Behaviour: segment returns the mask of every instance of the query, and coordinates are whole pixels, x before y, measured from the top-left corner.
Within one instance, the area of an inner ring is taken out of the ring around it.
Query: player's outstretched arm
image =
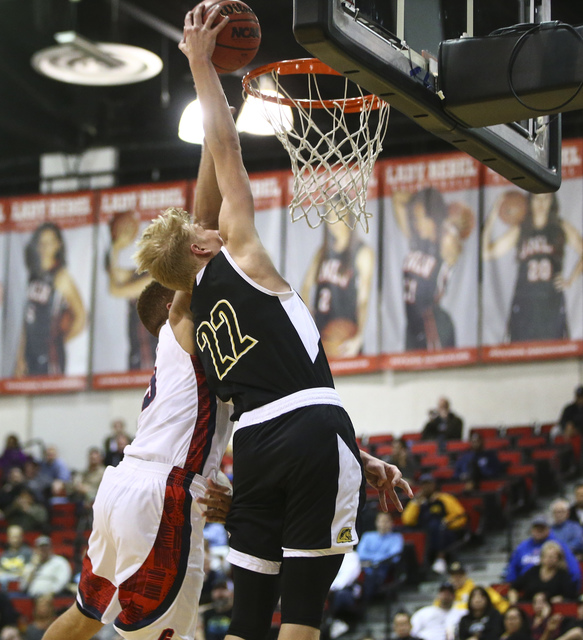
[[[170,307],[168,316],[171,328],[178,343],[184,350],[191,355],[195,355],[194,324],[190,308],[191,298],[191,294],[183,291],[176,291],[172,303]]]

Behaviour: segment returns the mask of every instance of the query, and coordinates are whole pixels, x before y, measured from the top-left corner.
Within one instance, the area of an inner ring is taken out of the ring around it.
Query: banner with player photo
[[[482,310],[482,359],[487,362],[532,360],[582,356],[583,350],[583,140],[565,140],[562,151],[562,186],[556,194],[530,194],[519,189],[491,170],[484,170],[484,196],[485,218],[482,241],[483,281]]]
[[[82,390],[86,387],[89,368],[89,349],[91,292],[93,267],[94,201],[95,196],[92,191],[70,194],[10,198],[7,219],[9,237],[5,321],[3,348],[1,390],[6,393],[45,393]]]
[[[320,335],[334,375],[361,373],[378,370],[378,255],[380,206],[378,172],[375,168],[370,178],[367,197],[367,212],[373,215],[368,220],[369,232],[365,233],[359,224],[354,230],[340,221],[329,224],[325,222],[315,229],[310,227],[303,218],[287,225],[284,277],[300,294],[312,313]],[[330,209],[329,219],[337,214]]]
[[[8,222],[7,220],[9,201],[0,199],[0,363],[4,361],[3,352],[3,347],[5,302],[7,278],[8,256]],[[2,372],[0,371],[0,377]]]
[[[188,181],[127,187],[101,191],[98,195],[97,256],[96,265],[92,370],[93,368],[92,387],[97,389],[139,387],[148,385],[154,367],[157,338],[148,332],[138,318],[136,307],[138,297],[151,278],[148,274],[137,274],[132,256],[136,250],[135,243],[151,220],[170,207],[188,209]]]
[[[448,153],[380,162],[380,169],[384,201],[381,312],[383,367],[391,369],[422,369],[466,365],[477,361],[479,234],[478,214],[480,163],[463,153]]]

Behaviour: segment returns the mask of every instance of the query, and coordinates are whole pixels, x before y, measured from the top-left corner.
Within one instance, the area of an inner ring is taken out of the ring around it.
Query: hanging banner
[[[562,186],[556,194],[531,194],[516,187],[488,169],[484,170],[484,198],[485,216],[482,244],[483,278],[482,313],[482,360],[489,362],[531,360],[583,356],[583,157],[583,140],[568,140],[563,142],[562,157]]]
[[[462,153],[449,153],[385,161],[380,165],[384,201],[382,269],[382,298],[381,302],[383,367],[391,369],[423,369],[464,365],[477,362],[479,229],[478,220],[479,190],[479,162]]]
[[[2,364],[2,391],[6,393],[47,393],[61,391],[77,391],[86,388],[89,365],[89,325],[93,264],[94,194],[90,192],[81,193],[13,198],[9,201],[7,221],[9,236],[4,342]]]
[[[96,290],[95,294],[92,366],[92,385],[94,389],[145,387],[149,384],[155,360],[157,339],[148,332],[138,318],[136,306],[139,295],[152,278],[147,274],[137,274],[132,256],[136,250],[135,244],[144,229],[152,220],[169,207],[187,208],[188,182],[177,182],[127,187],[101,191],[98,195],[97,258],[95,281]]]
[[[329,224],[325,222],[313,230],[303,218],[294,223],[288,222],[286,233],[286,245],[285,278],[300,294],[312,313],[334,375],[361,373],[379,370],[378,319],[378,253],[380,212],[378,171],[376,167],[369,180],[366,211],[372,215],[368,220],[368,234],[358,223],[353,230],[340,221]],[[328,219],[333,220],[337,214],[329,205]],[[339,200],[334,206],[342,207]]]

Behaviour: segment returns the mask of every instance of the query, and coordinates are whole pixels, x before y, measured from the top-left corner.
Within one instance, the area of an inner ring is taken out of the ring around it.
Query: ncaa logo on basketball
[[[260,30],[256,27],[239,27],[233,26],[231,34],[231,38],[260,38]]]
[[[340,531],[337,537],[336,543],[349,543],[353,542],[352,531],[351,527],[343,527]]]

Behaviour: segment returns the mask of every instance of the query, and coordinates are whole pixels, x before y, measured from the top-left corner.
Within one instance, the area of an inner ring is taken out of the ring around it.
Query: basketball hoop
[[[386,132],[390,106],[375,95],[365,95],[359,86],[316,58],[277,62],[262,66],[248,73],[243,79],[243,86],[247,94],[262,101],[264,107],[269,103],[292,107],[299,118],[297,124],[291,127],[282,110],[264,109],[264,115],[273,128],[276,135],[290,156],[293,175],[293,195],[289,206],[292,222],[305,218],[310,227],[315,228],[324,222],[331,224],[341,221],[352,229],[359,223],[368,232],[368,219],[372,214],[366,212],[367,187],[376,160],[382,148],[381,142]],[[318,76],[338,76],[344,80],[343,97],[336,99],[323,98]],[[295,98],[282,86],[281,77],[305,74],[307,81],[307,98]],[[368,125],[372,111],[378,111],[378,119],[373,132]],[[318,120],[326,119],[328,126],[322,127],[314,121],[314,110],[323,115]],[[262,80],[270,77],[273,81],[276,90],[262,88]],[[348,123],[347,114],[359,114],[357,124]],[[349,98],[350,92],[358,94]]]

